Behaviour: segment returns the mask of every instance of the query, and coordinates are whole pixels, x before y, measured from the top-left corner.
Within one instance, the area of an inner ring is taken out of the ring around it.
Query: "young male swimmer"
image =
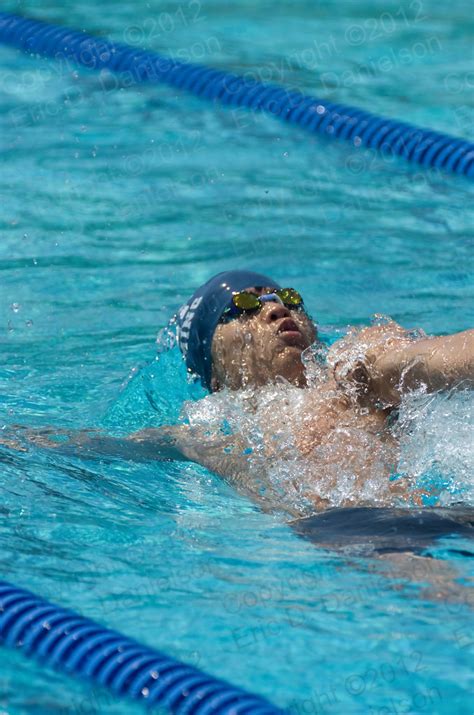
[[[263,436],[263,446],[256,450],[248,434],[237,429],[226,434],[221,430],[210,431],[206,425],[181,425],[138,431],[124,440],[86,432],[70,437],[70,445],[91,454],[104,453],[134,459],[172,459],[195,461],[259,498],[265,478],[265,468],[279,460],[297,457],[304,461],[304,499],[317,509],[332,505],[331,490],[337,488],[338,474],[349,475],[353,482],[349,497],[338,502],[339,506],[362,504],[374,499],[377,504],[389,503],[393,492],[403,495],[401,480],[390,480],[398,461],[397,442],[390,429],[390,419],[405,394],[419,388],[429,392],[474,385],[474,329],[448,336],[420,339],[393,322],[367,327],[336,342],[330,349],[315,378],[310,380],[301,355],[318,340],[317,328],[308,315],[302,296],[293,288],[282,286],[267,276],[247,271],[228,271],[215,276],[198,289],[177,315],[179,345],[189,371],[200,378],[211,393],[228,390],[230,395],[251,387],[254,397],[274,383],[281,383],[300,388],[297,410],[291,409],[283,393],[279,403],[259,404],[258,399],[247,403],[254,412],[254,423]],[[386,492],[374,494],[366,489],[369,477],[376,473],[383,476]],[[302,488],[294,474],[285,486],[301,497]],[[46,438],[44,433],[29,438],[48,446],[65,447]],[[292,440],[280,439],[282,423]],[[317,480],[324,480],[324,489],[318,488]],[[267,479],[265,486],[271,494],[272,486]]]

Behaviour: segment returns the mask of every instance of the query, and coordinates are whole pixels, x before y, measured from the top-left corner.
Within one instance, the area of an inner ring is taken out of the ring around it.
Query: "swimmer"
[[[451,563],[429,558],[428,546],[444,535],[470,537],[474,529],[472,509],[414,509],[413,505],[422,505],[425,493],[414,493],[413,485],[403,479],[391,479],[399,460],[399,445],[391,423],[404,396],[416,390],[431,392],[474,387],[474,329],[443,337],[428,337],[405,330],[393,321],[352,331],[329,347],[322,361],[317,327],[311,320],[302,296],[292,287],[282,287],[271,278],[246,271],[231,271],[219,274],[198,289],[177,314],[178,343],[189,372],[198,378],[211,394],[193,406],[201,420],[161,428],[140,430],[124,438],[114,438],[95,430],[66,431],[54,428],[35,430],[17,427],[10,439],[7,433],[0,442],[17,449],[28,449],[28,442],[90,458],[118,457],[133,461],[178,460],[193,461],[216,473],[267,511],[285,512],[295,533],[321,547],[342,552],[350,560],[349,546],[355,550],[357,568],[381,571],[389,586],[398,592],[401,580],[425,585],[421,595],[429,600],[457,603],[474,607],[474,590],[458,583],[462,575]],[[238,420],[231,431],[205,423],[210,401],[222,399],[222,403],[237,402]],[[250,415],[250,429],[240,429],[242,405]],[[373,556],[366,563],[361,560],[362,555]],[[253,432],[260,433],[256,446]]]
[[[199,288],[177,314],[178,342],[189,372],[198,378],[210,393],[232,395],[247,394],[246,407],[264,437],[258,451],[246,432],[236,429],[224,434],[221,429],[211,430],[205,425],[182,424],[138,431],[122,439],[87,430],[68,434],[68,447],[90,456],[105,454],[138,460],[167,459],[193,461],[207,468],[268,507],[268,497],[276,508],[280,498],[289,514],[296,517],[333,506],[393,505],[393,495],[421,500],[422,495],[407,495],[403,480],[391,480],[398,460],[398,445],[390,425],[404,395],[420,389],[429,393],[474,385],[474,329],[442,337],[419,336],[392,321],[355,330],[333,344],[310,378],[312,349],[320,347],[317,327],[308,314],[303,296],[291,286],[281,286],[268,276],[241,270],[220,273]],[[288,499],[275,487],[267,472],[277,460],[301,459],[301,479],[293,477],[285,482]],[[66,445],[53,439],[61,430],[29,430],[28,440],[63,451]],[[349,475],[353,483],[349,495],[335,504],[330,494],[338,489],[338,474]],[[258,396],[273,385],[282,386],[281,399],[259,402]],[[370,476],[383,476],[385,487],[375,495],[365,490]],[[298,392],[297,410],[291,408],[288,394]],[[290,507],[298,501],[306,503],[306,508]],[[284,427],[286,438],[280,439]]]

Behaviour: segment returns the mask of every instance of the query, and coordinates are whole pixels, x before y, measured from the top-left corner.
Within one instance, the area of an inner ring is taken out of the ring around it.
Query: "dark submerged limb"
[[[418,596],[431,602],[444,603],[448,609],[452,603],[474,609],[474,589],[469,581],[459,569],[459,564],[442,558],[434,558],[429,550],[438,545],[438,539],[445,539],[443,546],[457,556],[474,557],[474,508],[455,506],[455,507],[415,509],[381,508],[335,508],[314,516],[293,521],[289,524],[297,534],[317,545],[344,554],[344,566],[351,565],[358,569],[386,579],[387,587],[398,592],[403,592],[409,583],[421,587]],[[381,588],[378,579],[373,589]],[[459,544],[457,537],[462,537],[464,543]],[[466,540],[470,540],[470,545],[465,546]]]
[[[377,508],[362,507],[330,509],[322,513],[290,522],[292,529],[299,535],[320,546],[337,550],[356,546],[358,553],[377,554],[408,551],[416,554],[420,554],[442,537],[460,536],[473,539],[473,552],[468,554],[474,557],[474,508],[461,507],[439,507],[412,509],[383,507]],[[453,549],[457,545],[453,540]]]

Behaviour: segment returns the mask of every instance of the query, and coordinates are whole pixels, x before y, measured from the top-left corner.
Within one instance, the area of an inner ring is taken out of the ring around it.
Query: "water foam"
[[[258,494],[268,508],[306,515],[315,512],[315,504],[324,507],[356,505],[379,506],[449,505],[460,502],[472,504],[474,495],[470,466],[474,449],[472,442],[472,393],[464,391],[430,395],[415,393],[405,398],[400,408],[398,421],[390,428],[387,442],[374,442],[374,434],[363,425],[336,427],[326,443],[301,452],[297,432],[304,429],[308,413],[308,396],[313,390],[300,389],[283,383],[235,392],[225,390],[196,402],[186,402],[181,416],[192,426],[205,430],[208,439],[218,441],[224,435],[241,435],[248,445],[247,458],[242,483],[251,496]],[[316,366],[312,381],[315,386]],[[340,458],[341,447],[345,456]]]

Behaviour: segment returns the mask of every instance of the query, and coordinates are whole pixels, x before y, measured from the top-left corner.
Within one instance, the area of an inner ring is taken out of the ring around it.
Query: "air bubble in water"
[[[14,313],[18,313],[20,311],[21,307],[22,306],[18,303],[15,302],[10,305],[11,309]]]
[[[380,326],[383,325],[387,325],[392,322],[392,318],[386,315],[377,313],[372,316],[370,321],[372,325]]]

